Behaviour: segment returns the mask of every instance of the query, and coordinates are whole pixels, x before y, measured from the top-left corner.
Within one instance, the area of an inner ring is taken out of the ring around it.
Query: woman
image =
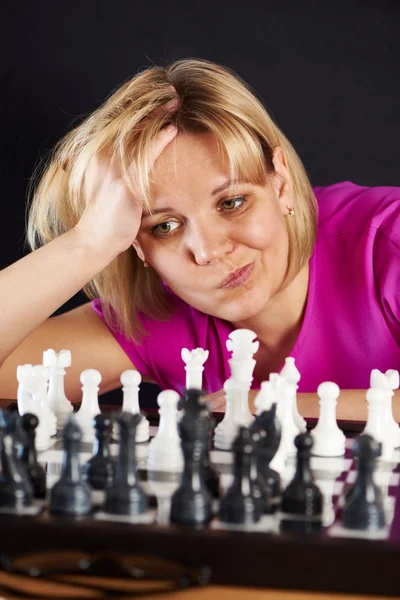
[[[287,355],[294,356],[301,374],[299,408],[306,417],[318,414],[317,384],[329,379],[351,392],[342,392],[337,414],[343,418],[365,418],[365,393],[372,367],[383,370],[400,367],[400,313],[396,292],[399,269],[399,188],[364,188],[347,182],[313,190],[298,155],[249,88],[237,75],[206,60],[179,60],[167,68],[153,67],[130,79],[97,110],[59,143],[35,191],[30,213],[28,236],[33,252],[1,273],[1,298],[0,392],[3,397],[16,397],[15,371],[18,364],[40,363],[44,348],[70,348],[74,364],[68,371],[65,390],[72,401],[80,400],[79,372],[88,367],[102,371],[102,392],[118,387],[121,371],[136,367],[145,379],[182,392],[185,374],[180,355],[181,347],[203,347],[210,350],[203,381],[216,409],[223,409],[222,383],[229,375],[225,342],[230,331],[242,327],[254,330],[260,343],[252,388],[281,368]],[[60,316],[48,318],[82,287],[93,301]]]

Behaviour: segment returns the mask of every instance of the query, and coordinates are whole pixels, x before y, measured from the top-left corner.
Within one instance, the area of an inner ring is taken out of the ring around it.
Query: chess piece
[[[26,435],[25,438],[21,458],[33,487],[33,493],[35,498],[42,499],[46,498],[46,473],[44,469],[37,459],[35,441],[36,431],[39,421],[36,415],[29,413],[25,413],[21,418],[21,423]]]
[[[328,457],[343,456],[345,453],[345,445],[346,439],[344,434],[337,425],[336,416],[336,411],[337,399],[340,393],[339,386],[332,382],[324,382],[318,386],[317,393],[319,397],[320,413],[318,421],[316,426],[311,433],[314,442],[313,447],[313,455]]]
[[[33,487],[30,481],[24,466],[20,460],[19,456],[23,434],[19,427],[18,415],[15,413],[8,413],[2,410],[0,417],[0,425],[2,429],[1,444],[0,500],[0,509],[10,509],[13,511],[18,512],[32,505],[33,497]]]
[[[191,351],[184,347],[181,352],[181,357],[185,364],[186,378],[186,389],[195,389],[202,390],[202,379],[204,368],[204,364],[208,358],[210,352],[201,348],[197,348]]]
[[[95,369],[87,369],[82,372],[80,376],[80,380],[82,384],[82,393],[83,391],[81,406],[75,415],[77,423],[81,429],[83,442],[93,443],[95,439],[95,433],[93,425],[94,417],[101,413],[98,400],[99,387],[101,380],[101,373]]]
[[[257,459],[257,472],[266,484],[264,507],[263,509],[265,513],[274,513],[279,506],[282,492],[280,475],[269,466],[279,447],[281,438],[281,427],[276,414],[277,405],[274,403],[269,410],[261,412],[256,418],[250,429],[253,434],[257,434],[259,439],[256,444],[255,450]]]
[[[377,369],[372,369],[370,376],[370,387],[373,388],[382,389],[384,397],[382,410],[384,414],[383,418],[384,422],[384,427],[386,434],[390,436],[391,440],[391,445],[394,449],[400,446],[400,429],[399,425],[395,420],[393,416],[392,400],[394,395],[394,390],[399,388],[399,372],[396,370],[388,370],[384,373],[383,373]]]
[[[74,415],[70,415],[62,431],[63,445],[63,452],[62,469],[60,478],[53,486],[50,493],[50,513],[65,516],[78,516],[85,515],[91,512],[92,506],[90,488],[82,478],[79,460],[79,453],[82,434],[79,426]]]
[[[150,471],[163,471],[179,473],[183,470],[183,457],[177,423],[177,407],[179,400],[179,394],[172,390],[165,390],[160,392],[157,398],[157,402],[159,406],[160,422],[156,435],[151,441],[149,445],[147,459],[147,469]]]
[[[49,375],[49,369],[43,365],[35,365],[27,375],[24,380],[24,386],[29,394],[32,396],[32,403],[29,411],[39,417],[39,426],[45,427],[48,435],[53,437],[57,431],[57,426],[56,417],[47,404],[47,394]],[[37,432],[37,438],[39,438],[39,432]],[[40,436],[42,435],[40,431]]]
[[[294,386],[292,404],[293,415],[294,421],[300,433],[301,432],[306,432],[307,426],[305,419],[301,416],[298,410],[297,403],[297,397],[298,383],[301,377],[300,373],[295,365],[295,359],[292,357],[286,357],[285,360],[285,364],[280,373],[280,375],[284,377],[286,381]]]
[[[190,406],[186,405],[178,425],[181,440],[184,459],[184,468],[180,485],[171,498],[171,523],[187,525],[201,525],[209,522],[212,517],[212,497],[206,483],[203,459],[204,452],[209,442],[210,432],[210,420],[207,409],[202,402],[192,402]]]
[[[65,369],[71,366],[71,351],[63,349],[57,354],[53,349],[49,349],[43,352],[43,365],[49,369],[49,384],[47,398],[47,403],[56,418],[57,428],[62,429],[65,424],[68,417],[73,411],[73,406],[66,396],[64,387]]]
[[[357,471],[356,480],[351,490],[351,493],[347,495],[343,511],[343,525],[345,528],[365,531],[373,531],[381,529],[385,526],[385,517],[383,505],[382,495],[373,478],[376,462],[381,452],[381,443],[369,435],[360,435],[354,442],[353,454],[357,457]]]
[[[236,418],[235,412],[238,405],[237,398],[237,389],[233,380],[234,379],[227,379],[224,384],[224,388],[226,400],[226,408],[224,416],[222,420],[215,429],[214,436],[214,445],[216,449],[226,450],[230,450],[233,442],[237,435],[239,424]]]
[[[392,461],[394,452],[393,439],[389,432],[386,429],[387,405],[386,401],[387,391],[386,389],[372,387],[367,390],[366,397],[368,405],[368,411],[367,422],[362,434],[368,434],[374,438],[382,444],[381,453],[381,461]]]
[[[271,408],[272,404],[276,402],[275,394],[270,381],[261,381],[260,389],[256,396],[254,400],[254,404],[256,409],[256,415],[258,415],[265,411],[267,411]]]
[[[261,499],[254,487],[254,482],[251,477],[251,469],[252,457],[254,454],[254,447],[250,430],[240,426],[237,437],[233,444],[232,449],[234,453],[234,478],[231,486],[221,500],[219,512],[219,517],[222,522],[238,524],[247,524],[256,522],[260,519],[262,512],[262,504]]]
[[[271,386],[275,394],[277,406],[277,416],[281,426],[281,438],[279,447],[271,463],[271,468],[282,475],[288,458],[296,454],[296,450],[294,441],[299,432],[294,420],[293,413],[293,385],[288,383],[283,377],[275,373],[271,373],[270,378]]]
[[[32,364],[27,364],[23,365],[18,365],[16,373],[18,383],[17,394],[17,399],[18,411],[21,416],[27,412],[31,412],[33,408],[33,399],[31,394],[27,390],[25,385],[25,381],[29,374],[31,373],[33,366]]]
[[[106,490],[106,497],[104,507],[104,512],[113,514],[130,516],[132,517],[144,513],[148,507],[148,498],[142,486],[137,472],[136,453],[136,428],[141,419],[141,414],[122,413],[118,418],[120,429],[119,436],[120,440],[119,451],[113,483]]]
[[[231,373],[231,378],[235,384],[237,397],[235,411],[235,419],[239,426],[248,426],[254,419],[249,408],[248,396],[253,378],[253,373],[256,362],[253,357],[254,353],[259,349],[259,342],[253,340],[257,337],[253,331],[246,329],[238,329],[231,332],[226,343],[227,349],[232,352],[232,356],[228,361]]]
[[[17,366],[17,377],[18,383],[17,398],[19,415],[23,416],[25,413],[34,414],[38,419],[38,425],[35,434],[35,448],[40,451],[48,449],[53,443],[52,439],[44,418],[42,416],[41,402],[34,402],[33,394],[27,389],[31,385],[32,387],[32,381],[33,365],[29,364]]]
[[[201,461],[205,482],[210,492],[214,498],[219,498],[221,493],[220,486],[219,475],[211,461],[210,452],[212,437],[212,433],[215,425],[215,421],[210,416],[208,407],[203,398],[205,392],[198,389],[186,389],[184,396],[178,405],[178,408],[182,408],[183,412],[187,411],[191,411],[195,414],[201,412],[205,420],[208,424],[208,439],[204,449]]]
[[[323,495],[314,481],[311,469],[310,462],[313,439],[311,435],[307,433],[303,433],[296,436],[295,443],[297,449],[296,466],[296,471],[294,477],[283,492],[281,506],[281,529],[284,531],[292,530],[306,532],[311,532],[318,529],[322,526],[323,504]]]
[[[146,442],[150,439],[149,428],[150,424],[147,418],[140,413],[139,400],[139,389],[142,379],[140,373],[136,370],[130,369],[122,372],[120,379],[122,386],[123,398],[122,409],[122,413],[141,414],[141,419],[138,424],[136,430],[136,443]],[[114,439],[118,440],[119,429],[117,425],[113,432]]]
[[[82,476],[94,490],[105,490],[112,482],[115,469],[115,462],[113,458],[110,454],[109,444],[111,435],[112,423],[111,419],[107,415],[99,414],[94,419],[94,427],[96,437],[93,448],[93,455],[85,464],[82,469]]]

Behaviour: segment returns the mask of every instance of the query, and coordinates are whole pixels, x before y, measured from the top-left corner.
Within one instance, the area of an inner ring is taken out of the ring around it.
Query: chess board
[[[400,483],[400,450],[391,463],[378,463],[374,479],[382,490],[385,504],[386,526],[384,530],[369,533],[346,530],[342,527],[341,518],[345,490],[354,482],[356,471],[351,453],[352,439],[347,437],[345,457],[336,458],[312,457],[311,464],[316,482],[324,495],[324,526],[317,534],[281,533],[279,515],[266,515],[256,524],[243,526],[222,524],[216,515],[209,525],[197,529],[169,524],[170,499],[180,480],[179,474],[146,470],[148,443],[136,445],[139,472],[145,489],[150,498],[149,510],[143,515],[133,518],[102,514],[102,492],[92,492],[95,509],[92,515],[78,519],[54,517],[48,514],[45,506],[38,514],[20,516],[0,514],[0,526],[9,552],[18,553],[47,548],[72,548],[94,552],[107,552],[138,553],[173,559],[192,566],[207,565],[210,569],[212,582],[218,584],[262,586],[275,588],[337,591],[372,594],[398,594],[393,582],[400,553],[400,528],[396,508],[396,498]],[[62,449],[60,440],[56,440],[53,447],[39,454],[39,461],[46,467],[48,488],[54,484],[61,472]],[[232,453],[214,450],[210,455],[214,465],[220,474],[222,488],[226,489],[232,480]],[[282,477],[284,487],[290,480],[295,471],[295,458],[289,460]],[[82,465],[92,454],[91,444],[82,444],[80,459]],[[111,443],[111,453],[117,456],[119,444]],[[155,434],[156,428],[151,426],[151,435]],[[218,500],[214,507],[218,513]]]

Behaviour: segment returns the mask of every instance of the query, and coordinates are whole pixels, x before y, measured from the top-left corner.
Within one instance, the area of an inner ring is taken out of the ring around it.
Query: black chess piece
[[[202,399],[206,391],[202,390],[192,389],[189,388],[185,390],[183,399],[181,399],[178,406],[185,412],[185,410],[198,412],[198,405],[204,407],[207,412],[203,414],[205,419],[207,413],[209,422],[208,425],[209,434],[207,443],[202,456],[202,467],[204,474],[205,482],[212,496],[217,499],[221,496],[220,479],[219,475],[215,467],[211,461],[210,452],[212,441],[212,435],[215,425],[215,420],[211,417],[209,409],[206,402]]]
[[[219,517],[222,522],[238,524],[248,524],[256,522],[260,519],[263,511],[263,504],[258,486],[252,481],[251,472],[252,463],[255,452],[253,440],[253,434],[248,428],[240,427],[237,436],[232,445],[232,450],[234,454],[234,478],[231,486],[221,500],[219,513]]]
[[[0,418],[0,425],[2,429],[1,448],[0,500],[0,508],[14,509],[17,512],[32,505],[33,497],[33,487],[30,481],[24,466],[19,456],[22,442],[25,438],[20,426],[18,414],[14,412],[8,413],[5,411],[1,411]]]
[[[370,435],[364,434],[358,437],[354,442],[353,453],[357,460],[357,473],[355,482],[346,498],[343,510],[342,520],[344,528],[366,531],[377,530],[382,529],[385,525],[385,516],[381,491],[374,482],[373,477],[377,459],[381,454],[381,443],[376,440]]]
[[[184,462],[184,469],[180,486],[171,497],[171,522],[185,525],[194,526],[208,523],[212,517],[212,495],[206,483],[206,474],[204,466],[204,454],[209,446],[211,420],[204,402],[199,401],[199,397],[193,393],[185,399],[183,415],[179,422],[178,427],[181,439]]]
[[[38,462],[35,443],[36,433],[36,429],[39,423],[39,419],[36,415],[29,413],[25,413],[21,418],[22,427],[25,432],[26,436],[22,451],[21,458],[33,487],[34,498],[43,499],[46,497],[46,472],[42,465]]]
[[[269,466],[279,447],[281,438],[281,426],[276,414],[277,405],[274,403],[270,409],[257,415],[250,427],[254,439],[257,464],[257,477],[259,481],[263,482],[264,492],[264,513],[269,514],[274,513],[279,506],[282,492],[280,475]]]
[[[320,529],[322,525],[323,495],[314,480],[310,465],[311,453],[313,442],[312,436],[308,433],[301,433],[295,437],[295,444],[297,449],[296,466],[295,474],[292,480],[283,492],[281,504],[281,530],[286,531],[312,532]]]
[[[106,497],[104,507],[104,512],[120,515],[135,516],[144,513],[148,507],[148,498],[141,484],[137,470],[135,439],[136,437],[136,428],[142,417],[140,414],[133,414],[124,412],[118,418],[120,443],[114,478],[112,483],[106,490]]]
[[[92,488],[98,490],[103,490],[110,486],[113,480],[115,469],[115,461],[110,452],[110,440],[112,428],[112,422],[111,418],[103,414],[99,414],[94,419],[94,425],[96,437],[93,448],[93,455],[84,465],[82,471],[83,478],[87,481]]]
[[[82,438],[82,432],[73,415],[68,418],[62,432],[63,444],[63,452],[62,469],[60,478],[53,486],[50,493],[50,503],[49,505],[50,513],[65,516],[81,516],[90,513],[92,509],[91,492],[90,488],[84,480],[83,482],[79,460],[80,443]]]

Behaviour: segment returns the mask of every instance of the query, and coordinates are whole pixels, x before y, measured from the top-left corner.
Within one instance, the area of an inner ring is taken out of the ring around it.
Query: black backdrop
[[[0,268],[6,267],[25,254],[24,237],[25,209],[27,187],[35,165],[52,145],[77,121],[100,105],[108,94],[140,69],[155,64],[164,65],[178,58],[193,57],[209,59],[232,68],[252,86],[299,153],[314,185],[324,185],[347,179],[362,185],[400,185],[399,149],[400,127],[400,6],[399,0],[373,0],[273,2],[193,1],[150,0],[143,3],[132,0],[32,0],[14,1],[13,5],[3,6],[1,45],[1,211]],[[78,294],[60,310],[71,308],[86,300]],[[150,397],[154,387],[144,390]],[[119,398],[116,392],[107,398]]]

